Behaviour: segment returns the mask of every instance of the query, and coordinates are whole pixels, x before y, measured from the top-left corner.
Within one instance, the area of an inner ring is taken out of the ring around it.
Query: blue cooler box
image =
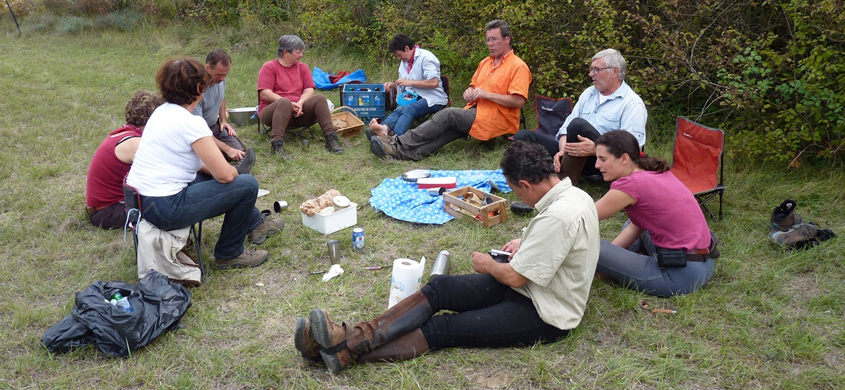
[[[371,119],[373,118],[384,119],[386,112],[386,104],[389,96],[385,92],[383,84],[344,84],[340,92],[341,105],[353,108],[362,119]]]

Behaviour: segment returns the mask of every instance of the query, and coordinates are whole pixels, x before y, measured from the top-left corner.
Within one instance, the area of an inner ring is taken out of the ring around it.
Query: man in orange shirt
[[[507,23],[501,20],[493,20],[486,25],[486,40],[490,56],[481,61],[473,77],[469,88],[464,91],[463,98],[469,103],[463,108],[448,108],[440,111],[430,120],[400,136],[375,136],[370,139],[370,147],[373,154],[382,158],[392,158],[402,160],[419,160],[432,154],[441,147],[455,140],[469,135],[483,141],[505,134],[515,134],[519,126],[520,108],[525,104],[531,79],[530,71],[527,65],[513,53],[511,46],[511,31]]]

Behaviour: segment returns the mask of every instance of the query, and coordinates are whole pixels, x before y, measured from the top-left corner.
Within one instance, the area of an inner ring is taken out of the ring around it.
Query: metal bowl
[[[248,124],[255,124],[258,120],[257,115],[252,119],[256,112],[256,107],[244,107],[242,108],[235,108],[227,110],[228,116],[228,121],[238,126],[242,126]]]
[[[423,178],[427,178],[431,176],[431,172],[427,170],[421,169],[415,169],[417,170],[412,170],[405,173],[400,177],[407,182],[417,182],[417,180]]]

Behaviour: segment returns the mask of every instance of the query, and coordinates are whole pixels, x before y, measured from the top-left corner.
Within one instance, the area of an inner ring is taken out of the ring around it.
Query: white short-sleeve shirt
[[[159,197],[175,195],[195,179],[197,172],[204,164],[192,148],[193,143],[202,138],[213,136],[203,117],[194,115],[181,106],[167,102],[157,108],[150,117],[145,128],[131,168],[126,181],[145,196]]]

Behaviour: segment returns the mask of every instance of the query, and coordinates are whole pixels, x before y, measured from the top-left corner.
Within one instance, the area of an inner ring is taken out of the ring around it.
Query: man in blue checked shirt
[[[522,130],[513,139],[539,143],[545,147],[554,158],[555,170],[570,178],[573,185],[577,186],[579,175],[591,176],[599,174],[595,167],[595,141],[600,135],[612,130],[624,130],[634,134],[641,148],[646,142],[645,128],[647,117],[647,110],[643,101],[625,82],[626,64],[624,57],[615,49],[604,49],[593,56],[589,72],[593,85],[587,88],[580,96],[572,111],[554,138],[530,131]]]

